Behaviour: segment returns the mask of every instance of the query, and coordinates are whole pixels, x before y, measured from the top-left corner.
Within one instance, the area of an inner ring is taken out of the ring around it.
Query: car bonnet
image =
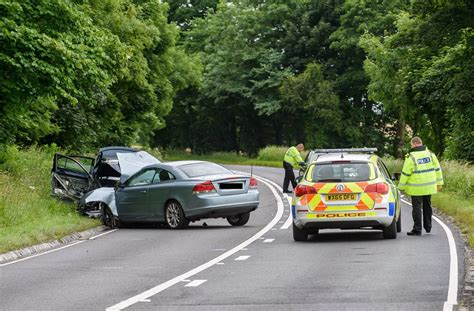
[[[145,151],[140,151],[135,153],[117,153],[117,155],[121,171],[120,181],[123,182],[129,177],[139,171],[143,168],[147,166],[160,163],[160,161]]]

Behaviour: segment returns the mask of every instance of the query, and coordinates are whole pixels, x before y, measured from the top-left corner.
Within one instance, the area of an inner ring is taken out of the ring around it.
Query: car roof
[[[212,163],[207,161],[193,160],[182,160],[180,161],[174,161],[161,163],[163,164],[174,167],[177,167],[190,164],[207,163]]]
[[[367,154],[347,153],[329,153],[325,154],[320,154],[314,162],[318,163],[322,162],[333,161],[341,160],[352,161],[369,162],[373,162],[377,160],[377,156],[373,154]]]
[[[134,152],[138,152],[139,150],[135,148],[120,146],[107,146],[109,147],[104,147],[99,149],[99,153],[100,152],[115,150],[125,151]]]

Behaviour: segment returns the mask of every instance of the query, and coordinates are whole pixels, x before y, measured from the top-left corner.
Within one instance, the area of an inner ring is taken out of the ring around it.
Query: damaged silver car
[[[52,194],[60,198],[75,201],[79,201],[86,192],[103,187],[113,187],[119,182],[121,177],[128,177],[135,173],[145,166],[152,164],[160,163],[160,161],[145,151],[140,151],[134,148],[113,146],[100,149],[95,159],[91,157],[76,155],[69,155],[55,154],[51,174]],[[83,206],[79,206],[79,211],[83,214],[87,214],[91,216],[99,216],[99,210]],[[121,166],[119,158],[126,164]]]
[[[225,218],[233,226],[243,226],[248,222],[250,215],[259,205],[259,192],[257,188],[257,180],[251,176],[238,174],[212,162],[198,161],[180,161],[154,164],[145,166],[133,175],[128,174],[138,166],[130,166],[130,159],[125,155],[119,153],[118,158],[122,173],[120,180],[116,187],[103,187],[89,192],[82,197],[80,203],[84,210],[94,208],[100,212],[103,223],[112,228],[118,227],[125,222],[148,222],[165,223],[170,229],[181,229],[187,227],[190,222],[206,218]]]

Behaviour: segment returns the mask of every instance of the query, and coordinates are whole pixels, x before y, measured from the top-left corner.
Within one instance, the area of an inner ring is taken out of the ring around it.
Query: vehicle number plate
[[[327,201],[345,201],[356,200],[357,198],[357,194],[351,193],[347,193],[345,194],[328,194],[327,197]]]

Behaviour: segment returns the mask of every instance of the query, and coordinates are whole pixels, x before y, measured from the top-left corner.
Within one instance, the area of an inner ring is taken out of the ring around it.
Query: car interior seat
[[[167,171],[161,170],[159,174],[159,177],[160,181],[165,181],[170,180],[169,173]]]

